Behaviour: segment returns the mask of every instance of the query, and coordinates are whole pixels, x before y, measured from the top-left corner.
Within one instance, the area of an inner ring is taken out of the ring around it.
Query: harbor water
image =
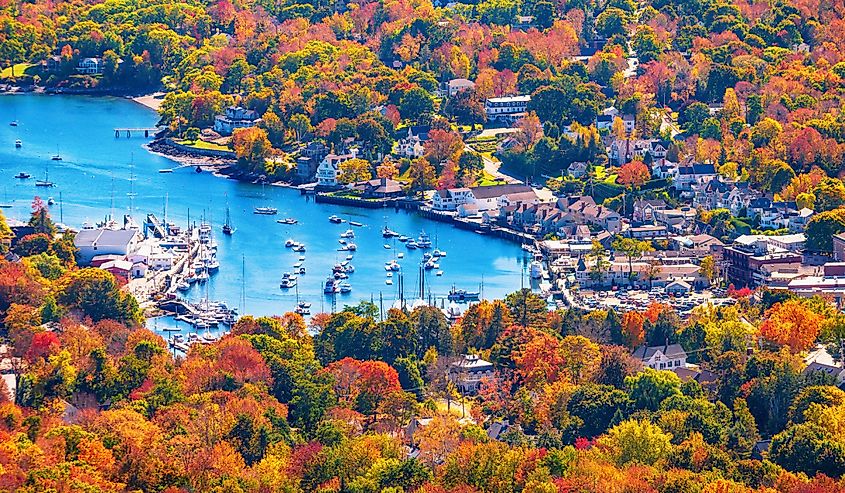
[[[381,237],[383,226],[414,239],[424,230],[431,238],[433,246],[448,253],[438,261],[439,268],[425,271],[424,298],[441,302],[452,286],[469,291],[481,291],[485,298],[502,297],[528,283],[527,264],[530,260],[516,244],[426,220],[411,212],[320,204],[290,188],[248,184],[181,167],[171,173],[159,173],[160,169],[176,168],[177,162],[146,151],[143,134],[115,137],[114,128],[149,128],[157,122],[156,113],[126,98],[47,95],[0,96],[0,203],[13,206],[2,210],[7,217],[27,221],[33,196],[55,199],[50,211],[54,219],[77,229],[87,222],[94,224],[113,212],[116,219],[128,212],[140,223],[148,212],[183,226],[204,219],[212,223],[221,267],[205,288],[197,284],[183,295],[194,302],[207,296],[249,314],[270,315],[293,310],[297,299],[311,303],[311,313],[341,309],[344,305],[372,300],[388,309],[399,296],[398,273],[394,273],[392,286],[388,284],[384,264],[394,259],[402,265],[405,299],[419,299],[422,250],[409,250],[400,242]],[[339,235],[351,228],[357,248],[350,263],[356,268],[347,280],[353,289],[348,293],[325,296],[322,289],[335,264],[344,260],[350,252],[340,251]],[[291,271],[302,255],[306,274],[299,276],[296,289],[280,290],[282,274]],[[235,233],[230,237],[220,233],[228,204]],[[307,251],[298,254],[283,245],[288,238],[304,244]],[[255,215],[252,210],[260,205],[278,208],[278,215]],[[34,182],[47,176],[56,185],[51,188],[36,187]],[[276,219],[296,217],[296,225],[277,224]],[[333,225],[327,218],[334,214],[348,222]],[[21,171],[33,176],[25,180],[14,178]],[[63,160],[50,160],[57,152]],[[349,226],[348,220],[364,226]],[[15,119],[19,126],[8,125]]]

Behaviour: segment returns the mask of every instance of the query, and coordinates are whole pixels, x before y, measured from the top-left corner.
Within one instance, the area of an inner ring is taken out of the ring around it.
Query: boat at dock
[[[333,276],[329,276],[326,280],[324,284],[324,294],[333,294],[337,292],[338,288],[338,282]]]
[[[453,286],[448,295],[448,300],[453,301],[459,303],[465,303],[475,301],[479,301],[480,297],[480,293],[476,292],[469,292],[465,290],[461,289],[457,289]]]
[[[343,282],[339,284],[339,289],[341,293],[347,293],[351,292],[352,288],[351,284],[347,282]]]
[[[280,283],[280,289],[289,289],[295,287],[297,283],[297,279],[296,276],[290,274],[289,272],[284,273]]]
[[[429,236],[423,231],[422,231],[416,240],[416,244],[418,248],[426,249],[431,247],[432,243]]]

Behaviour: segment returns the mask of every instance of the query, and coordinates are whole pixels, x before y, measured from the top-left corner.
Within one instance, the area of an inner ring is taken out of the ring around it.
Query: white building
[[[489,120],[497,120],[514,121],[525,116],[528,103],[531,99],[529,95],[521,95],[508,97],[490,98],[485,101],[485,114]]]
[[[340,172],[339,165],[344,162],[357,158],[357,149],[353,148],[348,152],[340,155],[332,153],[325,156],[318,166],[316,176],[318,186],[334,187],[338,185],[337,179]]]
[[[463,90],[471,90],[475,88],[475,83],[467,79],[463,78],[459,78],[457,79],[453,79],[447,82],[448,94],[450,97],[454,96],[459,92]]]
[[[450,189],[445,189],[436,191],[433,197],[433,209],[441,211],[454,211],[461,205],[472,202],[474,199],[471,190],[468,188],[454,188]]]
[[[103,61],[101,58],[93,57],[86,57],[80,61],[75,69],[77,73],[91,75],[98,75],[103,73],[104,67]]]
[[[79,252],[80,265],[89,265],[94,256],[101,255],[118,255],[125,256],[135,251],[141,238],[138,231],[130,229],[113,230],[111,229],[83,229],[74,237],[74,243]]]
[[[649,347],[645,346],[641,346],[635,350],[632,356],[636,359],[641,361],[644,366],[658,370],[670,370],[677,368],[686,367],[687,354],[679,344],[671,344],[669,345]]]

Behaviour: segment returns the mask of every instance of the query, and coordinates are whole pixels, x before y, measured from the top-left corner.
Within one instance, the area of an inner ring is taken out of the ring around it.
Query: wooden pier
[[[116,138],[120,137],[121,133],[125,133],[127,138],[131,137],[132,131],[139,134],[143,132],[145,138],[148,138],[151,134],[154,135],[159,131],[159,128],[153,127],[143,127],[139,128],[115,128],[114,131]]]

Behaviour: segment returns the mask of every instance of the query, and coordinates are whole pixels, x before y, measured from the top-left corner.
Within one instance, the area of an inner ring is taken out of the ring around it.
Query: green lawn
[[[36,66],[28,63],[20,63],[13,66],[15,67],[6,67],[0,71],[0,78],[4,79],[12,76],[12,68],[14,68],[14,75],[19,76],[24,75],[26,71]]]
[[[199,140],[194,141],[182,140],[176,140],[175,142],[178,144],[193,147],[198,149],[202,149],[220,151],[232,151],[229,147],[210,142]]]
[[[485,171],[483,171],[482,174],[476,182],[474,186],[490,186],[500,184],[503,182],[498,180],[492,175]]]

